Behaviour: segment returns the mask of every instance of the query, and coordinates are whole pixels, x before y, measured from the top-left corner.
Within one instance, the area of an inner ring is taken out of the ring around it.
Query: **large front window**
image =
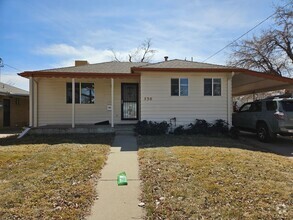
[[[75,83],[75,103],[80,104],[93,104],[95,100],[94,83]],[[72,104],[72,83],[66,83],[66,103],[70,104],[71,102]]]
[[[188,78],[174,78],[172,79],[171,80],[171,96],[188,96]]]

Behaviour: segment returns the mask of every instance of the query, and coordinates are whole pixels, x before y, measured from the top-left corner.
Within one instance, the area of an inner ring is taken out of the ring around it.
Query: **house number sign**
[[[152,101],[152,97],[144,97],[144,101]]]

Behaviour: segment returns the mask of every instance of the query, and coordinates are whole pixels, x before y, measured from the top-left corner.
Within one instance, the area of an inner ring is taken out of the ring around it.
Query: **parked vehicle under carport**
[[[233,113],[232,122],[234,126],[241,130],[243,130],[257,133],[258,139],[263,142],[268,142],[276,137],[277,134],[289,136],[293,136],[293,98],[286,98],[273,97],[265,99],[247,103],[240,108],[238,112]]]

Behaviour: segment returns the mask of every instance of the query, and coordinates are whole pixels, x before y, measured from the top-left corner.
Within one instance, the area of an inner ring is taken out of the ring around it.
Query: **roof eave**
[[[26,78],[31,77],[53,77],[72,78],[72,77],[79,78],[110,78],[115,77],[113,78],[122,77],[135,77],[141,75],[137,73],[105,73],[85,72],[59,72],[39,71],[27,71],[25,72],[19,73],[18,75]]]

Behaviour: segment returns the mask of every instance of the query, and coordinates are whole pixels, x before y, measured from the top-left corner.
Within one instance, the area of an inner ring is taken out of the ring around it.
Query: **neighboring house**
[[[0,81],[0,128],[6,127],[10,127],[10,128],[26,126],[29,124],[29,93],[26,91],[7,84],[1,83]]]
[[[28,71],[18,74],[30,79],[30,126],[35,127],[49,125],[70,125],[74,127],[79,124],[92,124],[103,121],[109,121],[112,127],[117,124],[135,123],[139,120],[165,121],[170,122],[171,119],[176,118],[176,125],[183,125],[188,124],[196,119],[204,119],[210,122],[220,118],[231,124],[232,117],[232,95],[241,95],[250,92],[266,91],[268,89],[283,87],[292,87],[293,80],[288,78],[271,76],[253,71],[218,65],[180,60],[166,60],[164,62],[152,63],[110,62],[90,64],[85,61],[76,61],[75,66],[37,71]]]

